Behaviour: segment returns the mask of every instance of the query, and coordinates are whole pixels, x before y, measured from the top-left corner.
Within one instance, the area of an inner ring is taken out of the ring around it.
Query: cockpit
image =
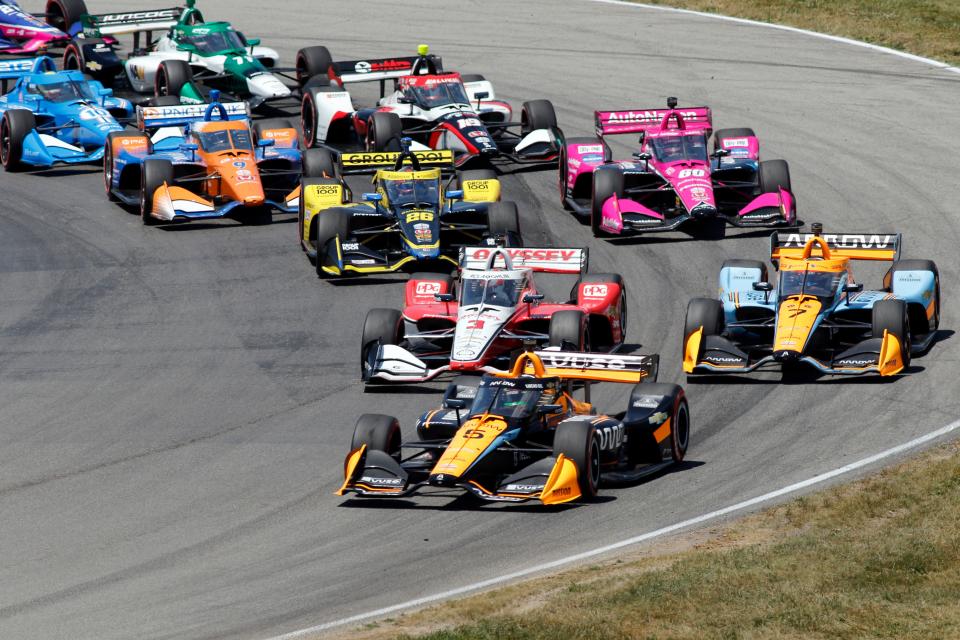
[[[421,207],[432,208],[438,205],[440,196],[440,180],[436,177],[427,178],[417,177],[410,173],[409,177],[385,179],[382,184],[388,201],[393,207]]]
[[[797,270],[781,271],[779,285],[779,296],[781,300],[790,296],[801,295],[811,295],[823,299],[831,299],[837,294],[841,280],[845,272],[833,272],[803,269]]]
[[[404,97],[413,100],[416,105],[423,109],[427,110],[442,106],[456,104],[469,104],[469,99],[462,83],[458,77],[441,79],[418,77],[415,84],[409,85],[403,89]]]
[[[471,409],[471,415],[479,415],[487,413],[509,419],[520,419],[532,416],[545,397],[554,398],[558,387],[558,380],[549,378],[511,379],[507,380],[490,376],[484,378],[478,390]]]
[[[61,103],[82,100],[95,101],[96,99],[91,88],[85,83],[71,80],[47,83],[30,83],[27,87],[27,93],[41,96],[46,100],[56,103]]]
[[[686,160],[706,163],[708,160],[706,136],[701,132],[681,135],[674,135],[654,138],[649,142],[655,157],[660,163],[668,163]]]
[[[460,288],[461,292],[460,305],[464,307],[479,305],[502,307],[514,307],[518,305],[521,294],[525,286],[525,278],[510,277],[506,274],[486,272],[477,276],[464,275]]]
[[[249,129],[218,129],[220,130],[200,131],[196,132],[199,145],[204,152],[211,153],[236,150],[241,151],[253,151],[251,135]]]
[[[189,32],[185,32],[178,40],[182,43],[190,45],[196,48],[197,53],[204,54],[216,54],[231,51],[243,51],[246,47],[245,42],[240,34],[231,28],[222,26],[215,28],[192,28]]]

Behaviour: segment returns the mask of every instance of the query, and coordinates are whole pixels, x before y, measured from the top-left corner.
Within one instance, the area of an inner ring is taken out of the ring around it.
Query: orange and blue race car
[[[813,224],[813,233],[774,233],[771,238],[771,261],[780,273],[776,288],[768,281],[766,264],[756,260],[727,260],[720,269],[719,299],[697,298],[690,301],[686,316],[683,347],[683,369],[689,374],[744,373],[767,367],[792,368],[803,363],[824,374],[851,375],[874,373],[887,377],[909,369],[911,356],[926,352],[937,337],[941,305],[939,273],[936,264],[931,260],[900,259],[901,234],[855,233],[823,233],[822,224]],[[892,261],[883,279],[882,289],[869,291],[854,279],[852,261]]]
[[[423,492],[465,491],[483,500],[514,502],[536,500],[548,505],[595,497],[601,481],[633,482],[682,460],[688,445],[690,429],[689,409],[682,387],[647,381],[656,379],[659,357],[548,351],[522,351],[510,371],[486,374],[481,378],[462,377],[449,385],[440,408],[427,412],[417,421],[416,440],[404,441],[396,417],[364,413],[357,422],[350,451],[345,460],[345,479],[337,495],[349,493],[378,498],[397,498]],[[597,414],[589,399],[590,382],[634,383],[626,411],[618,417]],[[585,401],[574,399],[574,383],[585,385]]]

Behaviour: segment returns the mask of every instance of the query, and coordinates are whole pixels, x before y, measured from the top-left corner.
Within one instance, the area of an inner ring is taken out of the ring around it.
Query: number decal
[[[412,212],[406,214],[405,220],[407,224],[420,221],[421,222],[432,222],[434,219],[434,214],[430,212]]]

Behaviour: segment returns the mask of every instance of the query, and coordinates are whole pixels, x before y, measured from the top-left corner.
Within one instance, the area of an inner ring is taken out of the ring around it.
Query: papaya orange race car
[[[464,490],[483,500],[517,502],[537,499],[543,504],[555,504],[595,496],[601,480],[633,481],[683,459],[689,439],[689,411],[682,387],[643,381],[656,379],[659,356],[626,356],[555,351],[525,351],[517,359],[511,371],[487,374],[480,378],[464,377],[448,386],[441,408],[425,413],[417,422],[417,440],[403,442],[396,417],[369,413],[359,417],[345,465],[345,480],[337,493],[382,498],[401,497],[428,490]],[[621,418],[596,414],[589,400],[589,382],[603,381],[635,384],[625,413]],[[573,382],[586,382],[587,396],[583,402],[573,398]]]

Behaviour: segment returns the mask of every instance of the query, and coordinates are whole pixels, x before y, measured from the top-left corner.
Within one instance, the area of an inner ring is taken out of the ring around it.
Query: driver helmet
[[[489,281],[487,288],[487,300],[492,303],[502,306],[507,306],[511,304],[510,285],[510,281],[505,278],[501,278]]]

